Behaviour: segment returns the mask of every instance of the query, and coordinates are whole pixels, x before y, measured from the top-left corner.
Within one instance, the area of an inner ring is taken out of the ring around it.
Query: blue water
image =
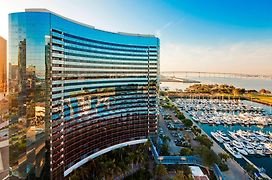
[[[272,80],[263,79],[245,78],[226,77],[188,77],[199,81],[202,83],[212,84],[216,83],[221,84],[225,84],[232,85],[239,88],[252,89],[254,89],[258,91],[263,88],[268,90],[272,91]]]
[[[239,125],[229,126],[220,125],[216,126],[215,125],[213,126],[206,124],[197,123],[200,127],[202,129],[210,136],[211,136],[210,132],[219,130],[226,133],[227,135],[228,131],[246,130],[257,131],[268,132],[272,132],[272,127],[270,126],[263,127],[255,126],[243,126]],[[262,167],[266,169],[266,173],[271,177],[272,177],[272,158],[270,157],[261,157],[247,156],[247,160],[248,159],[258,167]],[[266,112],[269,113],[271,112],[272,108],[268,106],[257,103],[246,101],[243,102],[246,103],[251,104],[253,105],[263,107]],[[246,163],[246,161],[242,159],[236,159],[236,160],[241,166],[245,167]],[[224,146],[222,144],[218,144],[222,147]]]
[[[188,76],[188,77],[180,75],[181,76],[176,75],[176,77],[184,78],[187,79],[200,81],[200,83],[207,84],[225,84],[232,85],[239,88],[244,88],[249,90],[250,89],[254,89],[258,91],[263,88],[268,90],[272,91],[272,80],[262,79],[247,78],[223,77],[204,77]],[[181,89],[184,90],[188,87],[196,83],[187,83],[167,82],[162,82],[161,85],[163,87],[168,87],[173,90],[177,89]]]

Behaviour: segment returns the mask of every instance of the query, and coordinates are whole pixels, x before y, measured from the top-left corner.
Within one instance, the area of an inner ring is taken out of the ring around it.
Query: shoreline
[[[253,102],[259,103],[264,105],[271,106],[272,108],[272,103],[266,102],[259,100],[248,97],[244,96],[246,95],[235,96],[231,94],[212,94],[194,93],[190,93],[182,92],[170,91],[168,92],[167,92],[169,97],[176,98],[196,98],[213,99],[234,99],[247,100]],[[272,95],[271,98],[272,100]]]
[[[162,76],[161,74],[160,78],[160,82],[172,82],[187,83],[200,83],[200,81],[187,79],[183,78],[175,77]]]
[[[264,102],[262,101],[249,98],[245,98],[245,100],[247,100],[253,102],[259,103],[264,105],[271,106],[272,108],[272,103]]]

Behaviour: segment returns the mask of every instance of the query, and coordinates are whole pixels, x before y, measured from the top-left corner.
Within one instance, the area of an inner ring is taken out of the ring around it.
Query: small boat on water
[[[237,151],[243,155],[246,155],[247,157],[248,153],[245,149],[235,148]]]
[[[254,155],[255,153],[256,152],[252,149],[245,148],[245,149],[249,155]]]
[[[232,140],[232,145],[233,145],[238,148],[241,149],[245,148],[244,147],[243,143],[241,142],[239,142],[235,140],[233,142]]]
[[[236,136],[235,132],[233,132],[229,131],[229,134],[233,139],[238,140],[240,139]]]
[[[217,141],[220,143],[223,143],[225,141],[215,132],[211,132],[212,137]]]
[[[229,136],[228,138],[226,134],[221,131],[217,131],[217,134],[225,141],[230,141],[230,139]]]
[[[242,155],[238,152],[231,148],[231,146],[227,143],[223,143],[223,144],[227,151],[233,155],[234,157],[239,159],[242,158]]]
[[[265,156],[265,153],[264,155],[263,150],[261,150],[257,149],[256,151],[255,149],[255,153],[261,156]]]

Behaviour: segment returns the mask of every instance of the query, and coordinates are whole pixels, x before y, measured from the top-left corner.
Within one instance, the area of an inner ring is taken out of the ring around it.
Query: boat
[[[215,132],[211,132],[212,137],[214,137],[214,139],[220,143],[223,143],[225,141]]]
[[[229,134],[233,139],[238,140],[240,139],[236,136],[235,132],[233,132],[229,131]]]
[[[233,142],[232,140],[232,145],[233,145],[238,148],[241,149],[245,148],[244,147],[243,143],[241,142],[239,142],[235,140]]]
[[[227,151],[233,155],[234,157],[239,159],[242,158],[242,155],[238,152],[231,148],[231,146],[227,143],[223,143],[223,144]]]
[[[256,152],[252,149],[245,148],[245,149],[249,155],[254,155],[255,153]]]
[[[256,154],[260,155],[261,156],[265,156],[265,153],[264,155],[263,150],[255,150]]]
[[[238,152],[242,154],[247,156],[248,154],[248,152],[244,149],[235,148]]]
[[[230,139],[229,136],[228,138],[226,134],[220,131],[218,131],[218,135],[225,141],[230,141]]]
[[[209,125],[210,123],[211,125],[215,123],[213,120],[209,119],[207,120]]]

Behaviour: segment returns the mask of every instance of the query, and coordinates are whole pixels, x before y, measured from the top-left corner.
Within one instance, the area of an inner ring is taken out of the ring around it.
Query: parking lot
[[[191,139],[193,140],[193,138],[190,138],[190,133],[180,120],[179,120],[171,110],[162,108],[160,109],[159,128],[159,135],[169,137],[168,145],[169,149],[169,152],[173,155],[179,155],[180,149],[183,147],[189,147]]]

